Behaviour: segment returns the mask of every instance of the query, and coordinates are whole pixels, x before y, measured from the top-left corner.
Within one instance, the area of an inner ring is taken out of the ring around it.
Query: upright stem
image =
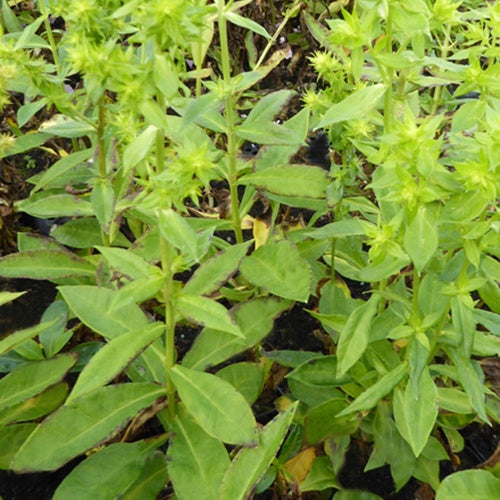
[[[162,267],[165,277],[164,289],[165,311],[165,374],[169,421],[175,417],[175,387],[172,382],[169,375],[169,370],[175,365],[175,312],[172,301],[173,291],[174,286],[172,270],[173,258],[171,245],[165,238],[161,237],[161,257]]]
[[[387,87],[386,92],[384,98],[384,132],[387,133],[389,132],[392,124],[392,88],[394,71],[392,67],[388,67],[387,70],[387,79],[386,83]],[[390,5],[388,2],[388,10],[386,22],[386,36],[387,40],[386,51],[388,54],[392,54],[392,22]]]
[[[98,163],[100,181],[105,182],[107,176],[105,142],[104,132],[106,123],[105,108],[103,98],[100,98],[98,105],[98,112],[97,135],[97,141]],[[110,246],[110,238],[108,233],[101,226],[101,233],[104,246]]]
[[[237,185],[237,143],[235,129],[233,96],[230,90],[231,73],[226,20],[224,14],[224,0],[217,0],[219,33],[221,50],[223,79],[226,93],[225,104],[225,117],[227,129],[228,180],[230,189],[231,201],[231,210],[233,226],[237,243],[243,242],[243,236],[241,228],[241,223]]]
[[[45,5],[45,0],[41,0],[37,3],[39,3],[40,12],[44,18],[44,25],[47,36],[51,50],[52,56],[58,72],[59,72],[59,59],[57,49],[49,19],[49,15]]]

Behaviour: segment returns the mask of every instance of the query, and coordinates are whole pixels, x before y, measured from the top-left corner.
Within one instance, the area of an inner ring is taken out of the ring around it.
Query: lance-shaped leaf
[[[214,329],[205,328],[195,340],[194,344],[183,359],[183,366],[194,369],[203,370],[208,366],[220,363],[254,345],[261,341],[272,330],[273,320],[289,305],[284,301],[280,301],[273,298],[250,300],[234,308],[234,315],[237,323],[240,328],[244,338],[238,337],[229,333]]]
[[[240,269],[244,277],[253,284],[281,297],[306,302],[310,292],[310,280],[311,270],[308,262],[301,257],[297,248],[287,241],[279,241],[281,242],[263,245],[242,261]]]
[[[153,125],[149,125],[143,132],[126,147],[123,156],[123,166],[126,172],[129,172],[131,168],[135,167],[148,153],[156,136],[158,128]]]
[[[139,477],[144,468],[148,465],[147,460],[154,452],[155,448],[161,444],[162,440],[156,439],[149,441],[139,441],[132,443],[115,443],[90,456],[82,462],[67,475],[55,492],[53,500],[65,500],[70,498],[74,500],[97,499],[104,497],[104,491],[107,498],[119,498]]]
[[[117,306],[113,307],[117,293],[109,289],[91,286],[60,286],[58,289],[71,310],[78,316],[81,321],[96,332],[108,338],[113,338],[132,330],[139,330],[148,325],[148,321],[141,309],[135,304],[128,303],[121,306]]]
[[[69,370],[76,362],[76,355],[65,354],[53,358],[41,361],[36,361],[24,364],[17,368],[0,380],[0,409],[7,408],[38,394],[60,381]]]
[[[173,435],[169,443],[168,454],[168,471],[175,489],[176,496],[180,499],[202,498],[208,500],[219,500],[218,491],[224,475],[230,464],[229,456],[222,442],[208,434],[199,426],[185,410],[181,409],[172,426]]]
[[[41,323],[32,327],[18,331],[8,336],[0,341],[0,356],[19,346],[28,340],[40,334],[53,325],[58,319],[54,319],[53,321]]]
[[[241,177],[238,182],[243,185],[252,185],[266,190],[273,194],[294,197],[318,198],[320,199],[324,198],[329,182],[326,171],[319,167],[299,165],[284,165],[282,166],[272,166],[251,174]]]
[[[256,447],[248,448],[243,448],[237,453],[225,475],[220,490],[220,494],[219,498],[222,500],[238,500],[246,498],[255,484],[268,468],[279,449],[293,418],[298,402],[289,406],[285,411],[281,413],[265,426],[259,434],[259,439]]]
[[[92,216],[94,215],[92,206],[88,198],[84,198],[66,193],[61,193],[59,189],[54,192],[45,191],[37,193],[24,200],[17,202],[16,206],[18,210],[25,212],[35,217],[44,218],[60,217],[65,216],[69,217]]]
[[[188,256],[195,261],[198,262],[201,257],[200,250],[196,233],[182,216],[170,208],[160,211],[159,222],[159,226],[161,234],[165,239],[184,254]]]
[[[392,390],[402,379],[406,374],[408,370],[408,367],[406,363],[402,363],[396,368],[382,377],[381,379],[358,396],[347,408],[340,412],[337,416],[338,417],[354,412],[367,410],[372,408],[383,398],[392,391]]]
[[[340,376],[345,373],[358,361],[363,354],[368,344],[370,333],[371,323],[377,311],[377,307],[380,297],[376,295],[372,295],[369,300],[354,310],[349,317],[345,326],[341,332],[338,344],[337,354],[339,362],[337,368],[337,374]]]
[[[155,384],[149,383],[126,383],[97,389],[66,405],[61,408],[40,424],[23,444],[15,456],[11,465],[12,469],[18,472],[40,471],[57,469],[76,456],[94,446],[119,431],[126,422],[133,417],[141,410],[149,406],[157,399],[165,395],[165,389]]]
[[[230,384],[214,375],[193,370],[178,365],[169,370],[169,374],[178,391],[181,400],[190,414],[194,417],[198,424],[209,434],[227,443],[234,444],[247,444],[255,440],[256,434],[256,423],[250,407],[241,394]]]
[[[231,246],[213,257],[202,263],[189,280],[182,291],[187,294],[198,295],[207,295],[217,290],[237,269],[241,261],[245,255],[250,243],[244,243]]]
[[[340,102],[331,106],[324,116],[322,120],[317,124],[316,129],[320,129],[333,124],[348,120],[355,120],[366,116],[374,108],[385,92],[386,88],[384,84],[376,84],[361,89],[351,94]]]
[[[404,391],[397,389],[394,392],[394,400],[393,404],[395,421],[398,429],[403,438],[407,441],[416,457],[420,455],[426,444],[436,421],[438,410],[437,400],[438,396],[437,389],[429,373],[428,367],[422,373],[418,382],[418,397],[412,383],[408,383]]]
[[[435,225],[425,207],[421,206],[418,210],[416,215],[406,229],[404,237],[404,246],[405,250],[411,258],[419,275],[438,247],[438,233]]]
[[[95,273],[95,266],[86,260],[72,253],[58,250],[42,250],[30,250],[22,252],[10,254],[0,259],[0,276],[15,278],[19,278],[42,279],[53,280],[61,278],[83,276],[92,277]]]
[[[185,318],[201,325],[227,332],[240,337],[242,336],[241,332],[238,326],[230,316],[228,310],[221,304],[213,300],[200,296],[181,293],[175,302],[175,308]]]
[[[103,347],[93,356],[80,374],[71,393],[67,399],[67,404],[78,397],[82,395],[106,384],[123,371],[130,362],[140,354],[143,350],[163,333],[165,326],[161,323],[154,323],[139,331],[131,331],[123,334],[113,339]]]

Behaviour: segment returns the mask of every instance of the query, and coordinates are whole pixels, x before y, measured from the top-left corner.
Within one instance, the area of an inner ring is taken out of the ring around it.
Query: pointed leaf
[[[51,359],[40,361],[36,361],[24,364],[15,369],[0,380],[0,409],[7,408],[38,394],[60,381],[69,370],[76,362],[76,355],[64,354]]]
[[[255,440],[256,423],[252,412],[242,395],[235,390],[230,384],[213,375],[193,370],[177,365],[168,372],[178,391],[180,398],[188,411],[202,428],[209,434],[225,442],[232,444],[247,444]]]
[[[128,303],[122,306],[112,307],[115,302],[115,296],[117,292],[103,288],[91,286],[60,286],[58,288],[64,299],[76,316],[85,324],[96,332],[108,338],[113,338],[132,330],[139,330],[148,325],[148,321],[141,309],[137,305]]]
[[[161,234],[165,239],[184,254],[190,257],[197,263],[201,257],[198,246],[198,239],[196,233],[189,225],[184,218],[172,209],[165,209],[160,212],[159,222],[159,226]]]
[[[437,402],[438,394],[437,389],[429,373],[428,367],[422,373],[418,382],[418,398],[416,395],[413,385],[408,382],[404,391],[398,390],[394,392],[394,414],[397,428],[402,436],[407,441],[416,457],[420,455],[426,444],[433,429],[438,413],[438,406]]]
[[[125,333],[111,340],[93,356],[80,374],[71,393],[67,399],[67,404],[82,395],[106,384],[123,371],[127,365],[164,332],[164,323],[154,323],[139,331],[133,331]]]
[[[402,379],[406,375],[408,368],[406,363],[402,363],[396,368],[382,377],[381,379],[358,396],[347,408],[339,413],[337,417],[345,415],[354,412],[367,410],[372,408],[383,398],[392,391],[392,390]]]
[[[54,324],[57,320],[52,320],[51,322],[45,323],[45,322],[26,329],[21,330],[7,336],[7,337],[0,341],[0,356],[8,352],[13,349],[17,348],[28,340],[38,335],[43,332]]]
[[[208,366],[218,364],[260,342],[272,329],[273,321],[287,306],[286,302],[270,298],[252,300],[236,307],[234,313],[235,319],[243,335],[243,339],[232,334],[213,329],[204,329],[196,339],[193,346],[183,359],[183,366],[203,371]]]
[[[238,326],[230,316],[228,310],[221,304],[211,299],[204,297],[181,293],[175,303],[175,307],[185,318],[210,328],[214,328],[241,337],[242,335]]]
[[[158,128],[153,125],[149,125],[146,129],[127,146],[123,154],[123,165],[125,172],[129,172],[131,168],[136,166],[148,153],[156,136]]]
[[[381,296],[372,295],[369,300],[356,308],[349,317],[345,326],[341,332],[338,343],[337,355],[339,360],[337,371],[339,376],[345,373],[358,361],[365,351],[369,341],[371,324],[377,312],[377,307]]]
[[[237,454],[233,460],[224,478],[221,486],[219,499],[224,500],[244,500],[250,493],[252,488],[268,468],[279,449],[294,416],[298,403],[298,401],[289,406],[285,411],[281,413],[265,426],[259,434],[259,438],[257,446],[252,448],[242,448]]]
[[[243,176],[238,180],[239,184],[246,185],[252,185],[266,190],[273,194],[294,197],[319,198],[320,199],[324,198],[329,182],[326,171],[320,167],[300,165],[286,165],[282,166],[272,166],[251,174]]]
[[[24,472],[42,470],[54,470],[81,453],[89,449],[120,430],[124,424],[141,410],[149,406],[157,399],[165,395],[165,389],[155,384],[147,383],[126,383],[100,388],[85,395],[69,404],[65,405],[40,424],[23,444],[15,456],[11,466],[15,471]]]
[[[459,498],[467,499],[496,500],[500,489],[500,479],[496,477],[491,473],[485,470],[466,470],[453,473],[445,478],[442,482],[436,493],[436,500],[455,500]]]
[[[222,442],[208,434],[198,425],[186,411],[181,411],[176,418],[172,426],[173,436],[170,441],[168,451],[168,471],[175,489],[176,496],[180,499],[202,498],[206,500],[219,500],[218,490],[226,471],[230,464],[229,456]]]
[[[70,498],[74,500],[85,500],[91,498],[95,500],[106,500],[110,498],[117,498],[131,486],[139,476],[146,465],[147,458],[153,454],[155,448],[161,444],[160,440],[151,441],[140,441],[132,443],[114,443],[100,451],[91,455],[78,465],[66,476],[57,489],[52,500],[65,500]]]
[[[167,466],[165,454],[160,451],[156,451],[151,456],[146,459],[146,465],[139,477],[131,487],[120,496],[120,500],[156,500],[167,481]]]
[[[281,297],[304,302],[308,300],[310,289],[310,267],[308,262],[301,257],[296,247],[287,241],[281,241],[277,243],[267,244],[260,247],[249,256],[245,257],[241,264],[240,269],[244,277],[253,284]]]
[[[69,277],[86,276],[91,277],[95,275],[95,266],[78,256],[69,252],[56,250],[31,250],[22,252],[10,254],[0,259],[0,276],[15,278],[46,279],[50,280]]]
[[[420,207],[416,215],[406,230],[404,237],[404,248],[412,260],[419,275],[436,250],[438,245],[438,235],[436,227],[433,223],[425,207]]]
[[[250,243],[244,243],[231,246],[208,260],[202,263],[189,280],[184,287],[183,292],[187,294],[198,295],[208,295],[219,289],[222,284],[236,271],[241,261],[245,255]]]
[[[320,129],[332,124],[348,120],[353,120],[365,117],[377,104],[385,92],[386,88],[384,84],[376,84],[361,89],[350,95],[340,102],[331,106],[315,129]]]

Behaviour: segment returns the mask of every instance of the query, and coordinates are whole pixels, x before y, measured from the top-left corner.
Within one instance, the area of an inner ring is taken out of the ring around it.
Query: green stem
[[[446,30],[444,34],[444,39],[441,50],[441,58],[446,60],[450,45],[449,41],[450,37],[451,29],[450,25],[446,25]],[[433,103],[431,111],[431,115],[435,115],[440,104],[442,92],[442,86],[439,85],[435,87],[433,98]]]
[[[161,259],[162,267],[165,278],[164,289],[165,311],[165,374],[169,420],[172,421],[176,414],[175,405],[175,398],[176,394],[174,386],[169,375],[169,370],[175,365],[175,312],[172,301],[174,286],[172,269],[173,265],[172,250],[170,243],[164,238],[160,236],[161,252]]]
[[[413,316],[417,319],[419,316],[419,309],[418,302],[419,296],[420,276],[416,269],[414,267],[413,274],[413,295],[412,300],[413,312]]]
[[[44,19],[44,25],[54,62],[58,73],[59,71],[59,64],[60,64],[57,50],[57,46],[54,38],[52,29],[50,25],[49,19],[49,15],[45,5],[45,0],[38,1],[39,5],[40,11]]]
[[[243,243],[243,236],[241,228],[241,220],[237,184],[237,180],[238,176],[237,171],[237,143],[234,116],[234,106],[232,93],[230,92],[231,74],[226,19],[224,15],[224,0],[217,0],[220,45],[221,49],[222,67],[223,79],[226,93],[225,106],[225,117],[227,129],[228,181],[230,189],[231,201],[231,209],[233,228],[237,243]]]
[[[387,70],[387,76],[386,83],[387,87],[384,99],[384,132],[387,133],[390,131],[392,124],[392,113],[393,109],[392,104],[392,88],[394,73],[393,67],[389,67]],[[386,36],[387,40],[386,45],[386,51],[389,55],[392,54],[392,44],[393,40],[391,11],[390,4],[388,4],[388,10],[386,22]]]
[[[98,112],[97,135],[98,162],[99,176],[102,182],[104,182],[107,176],[106,160],[105,139],[104,134],[106,122],[106,112],[103,100],[103,98],[101,98],[98,104]],[[101,233],[103,242],[106,247],[110,246],[110,238],[108,233],[101,226]]]

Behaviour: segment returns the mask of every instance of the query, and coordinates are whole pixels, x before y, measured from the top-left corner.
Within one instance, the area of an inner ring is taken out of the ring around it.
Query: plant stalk
[[[219,33],[221,52],[223,80],[226,94],[225,103],[225,116],[227,131],[228,180],[231,199],[231,209],[233,228],[237,243],[243,242],[237,185],[237,143],[235,129],[233,96],[230,89],[231,79],[230,59],[229,52],[226,19],[224,15],[224,0],[217,0]]]

